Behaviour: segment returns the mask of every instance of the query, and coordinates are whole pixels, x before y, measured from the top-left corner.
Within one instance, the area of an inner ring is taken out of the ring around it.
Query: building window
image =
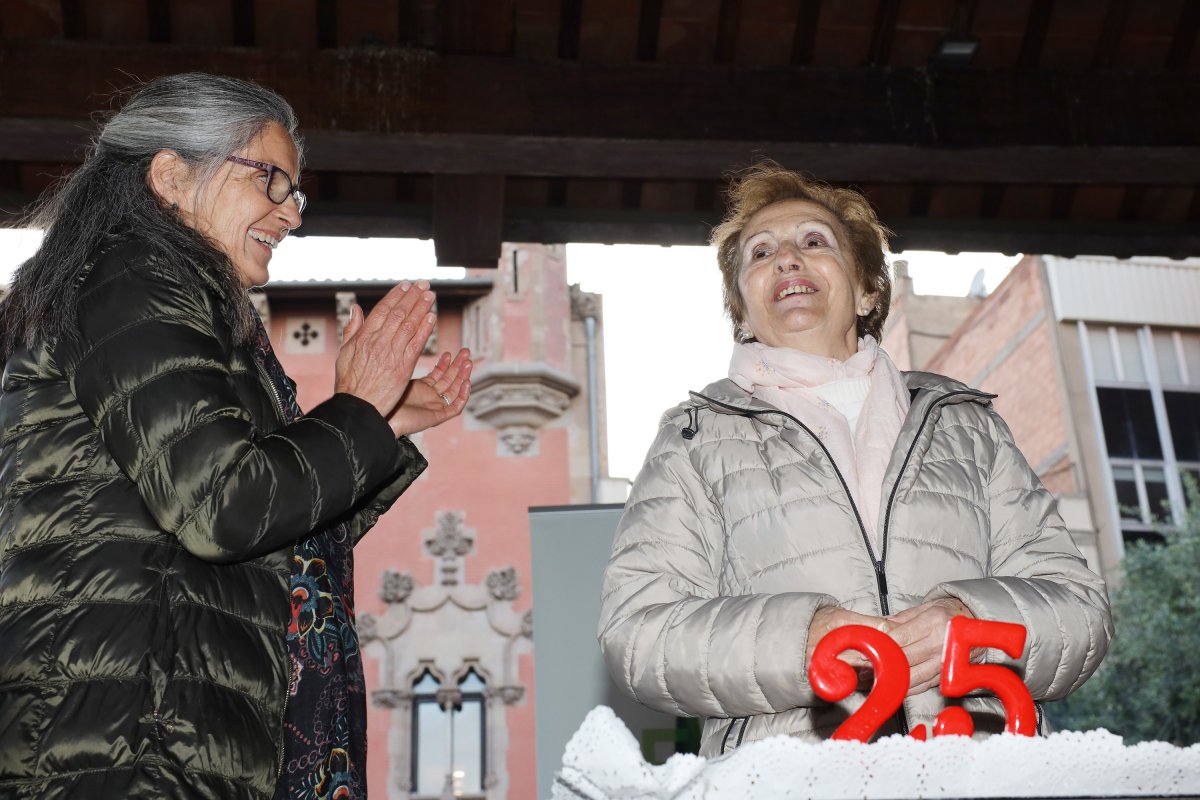
[[[462,346],[470,350],[475,358],[480,358],[487,355],[489,347],[489,334],[488,330],[490,302],[490,296],[481,298],[470,303],[465,307],[463,315]]]
[[[485,726],[486,708],[484,694],[487,685],[475,670],[471,669],[457,684],[461,694],[461,704],[456,712],[454,721],[455,739],[455,796],[468,795],[482,795],[484,791],[483,780],[486,773]]]
[[[1200,334],[1176,331],[1092,326],[1086,329],[1097,400],[1123,536],[1127,540],[1158,538],[1154,526],[1172,521],[1169,504],[1173,497],[1178,503],[1184,500],[1180,471],[1200,474]]]
[[[1182,462],[1191,462],[1200,463],[1200,392],[1163,391],[1176,459]]]
[[[444,686],[427,668],[413,684],[412,783],[416,798],[480,798],[484,796],[483,777],[486,773],[485,726],[485,699],[486,681],[471,667],[455,684]]]
[[[1150,390],[1098,387],[1097,392],[1109,458],[1147,459],[1162,460],[1162,451]]]

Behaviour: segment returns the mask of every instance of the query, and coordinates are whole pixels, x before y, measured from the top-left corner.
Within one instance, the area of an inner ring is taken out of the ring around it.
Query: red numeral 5
[[[1036,712],[1032,698],[1027,688],[1015,672],[1001,665],[978,665],[970,662],[971,649],[977,647],[996,647],[1013,658],[1019,658],[1023,652],[1027,631],[1023,625],[959,617],[954,617],[948,625],[940,692],[947,697],[961,697],[976,689],[985,689],[995,694],[1003,703],[1006,713],[1006,731],[1033,737],[1036,731]]]

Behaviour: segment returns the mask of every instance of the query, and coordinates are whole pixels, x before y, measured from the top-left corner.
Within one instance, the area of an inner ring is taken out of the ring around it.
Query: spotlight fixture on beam
[[[967,38],[947,38],[940,43],[933,57],[932,61],[938,64],[948,66],[969,66],[973,61],[978,50],[979,44],[978,40]]]

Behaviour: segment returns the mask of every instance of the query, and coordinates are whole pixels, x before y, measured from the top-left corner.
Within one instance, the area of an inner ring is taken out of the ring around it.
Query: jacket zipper
[[[937,397],[927,410],[913,438],[889,495],[881,538],[881,556],[877,560],[859,511],[842,473],[825,445],[808,426],[789,413],[779,410],[760,410],[746,409],[719,401],[697,393],[692,394],[712,404],[732,411],[742,416],[757,417],[766,414],[778,414],[793,421],[815,441],[826,455],[846,494],[874,569],[882,614],[886,617],[890,612],[888,597],[889,591],[885,571],[888,533],[892,508],[900,482],[915,450],[918,440],[934,409],[949,399],[959,395],[969,395],[984,398],[991,398],[985,393],[967,390],[956,390]],[[896,719],[901,735],[907,736],[910,730],[906,710],[903,706],[897,711]]]
[[[292,670],[286,642],[286,629],[285,629],[284,652],[283,664],[286,672],[285,690],[284,701],[279,720],[277,743],[277,768],[275,782],[277,788],[284,767],[285,753],[284,728],[290,696],[292,689]],[[268,388],[275,403],[275,408],[281,423],[286,421],[281,398],[275,385],[258,359],[254,359],[261,380]]]
[[[882,570],[886,557],[891,514],[898,488],[924,429],[933,411],[949,399],[959,395],[967,395],[987,398],[985,393],[963,390],[956,390],[937,397],[930,403],[914,435],[891,490],[885,512],[881,541],[881,560],[877,566],[878,576],[885,591],[887,585]],[[896,720],[902,736],[907,736],[910,731],[906,708],[902,703],[901,708],[897,711]],[[883,604],[886,610],[886,599]]]
[[[985,393],[967,390],[956,390],[940,396],[934,400],[926,411],[910,445],[889,496],[885,512],[882,542],[882,560],[886,561],[887,543],[887,535],[890,525],[891,513],[900,481],[911,459],[920,436],[934,409],[938,407],[951,398],[961,395],[967,395],[987,399],[994,397]]]
[[[797,418],[786,412],[778,410],[764,410],[745,409],[694,393],[698,397],[717,406],[730,410],[742,416],[755,417],[767,414],[777,414],[793,421],[813,439],[826,455],[848,499],[865,546],[872,561],[876,575],[877,584],[881,593],[881,608],[885,615],[889,613],[886,597],[886,580],[883,569],[883,561],[876,558],[859,511],[850,492],[848,485],[830,452],[818,436],[807,426]]]
[[[262,382],[268,388],[275,403],[275,407],[281,423],[287,419],[283,409],[282,401],[277,389],[262,365],[257,359],[253,359]]]

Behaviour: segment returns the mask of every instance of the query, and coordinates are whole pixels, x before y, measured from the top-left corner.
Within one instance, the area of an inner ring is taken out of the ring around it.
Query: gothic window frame
[[[465,800],[484,800],[487,794],[488,742],[488,718],[487,695],[492,679],[479,662],[473,659],[465,661],[459,668],[449,675],[444,674],[431,663],[422,661],[407,680],[412,694],[411,704],[409,770],[413,800],[438,800],[443,797],[443,787],[422,786],[420,779],[421,737],[420,717],[422,707],[432,705],[445,713],[460,714],[466,703],[478,703],[479,729],[474,733],[480,756],[478,767],[479,788],[454,793],[453,797]],[[454,709],[448,712],[442,708],[441,692],[447,688],[460,691]],[[427,676],[431,677],[438,687],[432,691],[418,691],[417,687]],[[459,688],[473,676],[478,680],[482,688],[464,692]],[[456,733],[451,733],[457,739]]]
[[[410,777],[413,797],[440,797],[440,790],[432,794],[422,794],[420,779],[420,748],[421,744],[420,727],[420,706],[432,704],[438,706],[437,691],[429,692],[417,692],[417,686],[422,683],[427,675],[433,678],[439,688],[444,684],[445,678],[433,664],[421,663],[415,675],[410,677],[407,683],[412,693],[410,728]]]
[[[460,713],[468,702],[478,703],[479,725],[476,739],[480,755],[479,762],[477,766],[479,779],[478,791],[468,792],[455,797],[472,798],[484,798],[487,792],[488,746],[488,719],[487,692],[492,683],[489,677],[478,661],[469,660],[453,675],[454,685],[460,692],[460,703],[455,713]],[[474,674],[481,685],[479,690],[463,691],[462,686]]]

